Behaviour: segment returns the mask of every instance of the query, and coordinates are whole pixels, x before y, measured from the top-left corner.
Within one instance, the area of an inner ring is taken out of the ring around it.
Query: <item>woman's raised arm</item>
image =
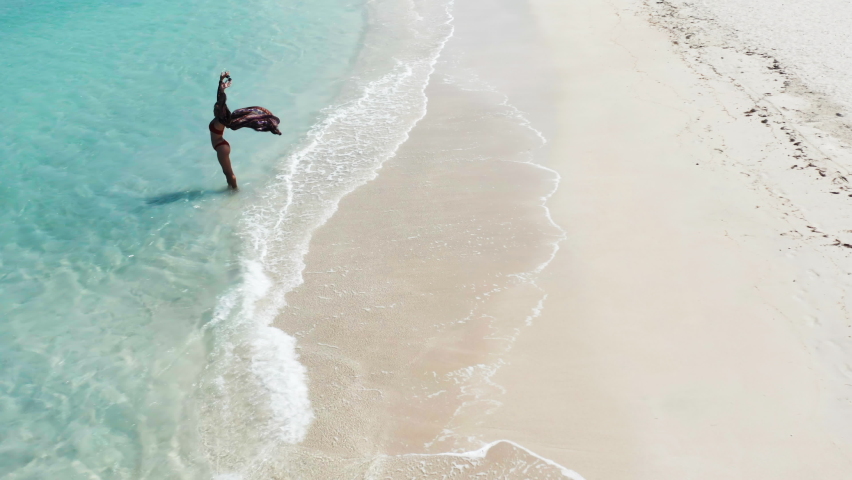
[[[229,72],[227,71],[221,73],[217,93],[217,100],[214,109],[214,116],[218,122],[223,125],[228,126],[230,122],[231,113],[226,104],[227,98],[225,90],[231,86],[231,78]]]

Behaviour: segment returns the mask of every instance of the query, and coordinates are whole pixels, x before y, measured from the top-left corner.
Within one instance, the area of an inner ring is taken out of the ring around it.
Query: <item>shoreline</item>
[[[254,203],[243,213],[240,228],[245,247],[239,260],[239,282],[219,297],[210,324],[219,327],[210,340],[210,361],[199,383],[198,401],[204,413],[201,431],[207,456],[216,474],[255,478],[276,478],[290,475],[303,476],[314,452],[298,447],[311,433],[319,415],[312,401],[311,380],[322,383],[326,378],[309,378],[300,354],[300,339],[276,323],[295,309],[288,304],[293,293],[305,284],[306,258],[316,233],[323,230],[339,209],[340,202],[375,179],[386,161],[393,157],[427,109],[424,91],[446,41],[452,37],[452,19],[446,2],[417,2],[402,5],[391,2],[372,2],[364,8],[369,23],[350,75],[343,83],[336,100],[306,134],[304,139],[280,160],[274,176],[256,195]]]
[[[313,232],[305,255],[303,281],[287,294],[286,303],[273,324],[296,340],[299,360],[306,370],[314,419],[303,442],[280,448],[264,470],[277,478],[303,474],[334,476],[344,472],[356,478],[379,474],[411,476],[426,464],[435,472],[462,479],[473,472],[488,475],[519,468],[533,468],[545,476],[565,477],[568,470],[507,440],[483,448],[484,441],[455,434],[455,430],[480,422],[499,407],[502,387],[491,380],[523,326],[534,317],[544,297],[532,278],[552,259],[555,246],[564,236],[543,205],[559,181],[554,171],[537,164],[543,136],[508,100],[502,90],[481,78],[464,62],[477,60],[459,34],[474,25],[458,21],[426,88],[429,108],[394,154],[371,180],[342,196],[332,216]]]
[[[844,384],[846,310],[844,291],[852,286],[843,267],[842,234],[844,217],[825,213],[828,183],[839,175],[809,156],[815,175],[806,178],[785,163],[807,148],[795,144],[784,108],[797,100],[777,94],[777,113],[760,106],[739,82],[712,76],[719,68],[673,43],[679,23],[652,25],[660,12],[629,0],[585,0],[569,5],[550,0],[532,0],[530,9],[505,0],[487,7],[460,3],[437,28],[453,31],[442,42],[424,90],[425,112],[389,154],[366,140],[383,132],[370,115],[352,131],[340,126],[341,138],[365,139],[326,165],[322,152],[310,152],[307,162],[295,155],[281,190],[290,193],[296,173],[304,174],[303,203],[288,197],[285,210],[296,230],[319,218],[301,240],[282,239],[289,228],[268,224],[260,251],[290,255],[273,259],[279,273],[254,283],[275,290],[256,304],[286,345],[307,383],[262,382],[275,401],[268,429],[299,427],[251,468],[252,474],[280,478],[305,474],[365,478],[382,475],[463,478],[525,470],[537,478],[797,478],[817,470],[822,478],[840,478],[852,463],[851,410]],[[304,207],[328,173],[386,153],[389,158],[355,172],[362,176],[320,214]],[[406,85],[403,68],[393,86],[364,90],[377,99]],[[261,357],[259,368],[270,374],[282,356]],[[257,373],[259,356],[237,350]],[[298,280],[290,277],[281,265],[300,266]],[[248,412],[257,412],[255,398],[241,398]],[[763,76],[754,75],[752,88],[762,88]],[[377,100],[376,113],[390,106]]]

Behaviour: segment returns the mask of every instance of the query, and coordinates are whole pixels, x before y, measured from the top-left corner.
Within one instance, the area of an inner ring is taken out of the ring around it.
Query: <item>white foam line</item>
[[[552,217],[551,212],[547,204],[549,200],[555,193],[558,189],[562,178],[558,171],[535,162],[531,159],[521,163],[528,164],[551,173],[555,177],[553,189],[545,195],[541,197],[541,206],[544,210],[549,223],[560,232],[559,238],[553,243],[553,250],[549,258],[535,269],[532,273],[539,274],[552,262],[560,248],[560,243],[567,238],[567,233]],[[503,105],[513,110],[515,118],[519,119],[522,125],[532,131],[539,137],[542,142],[542,146],[547,145],[547,140],[541,131],[533,127],[530,121],[519,109],[509,103],[508,95],[504,95],[504,100]],[[532,279],[531,281],[534,285],[538,286]]]
[[[418,453],[404,454],[399,456],[406,457],[448,457],[472,459],[484,459],[491,448],[501,443],[507,443],[521,450],[547,464],[560,470],[561,473],[571,480],[586,480],[580,474],[561,465],[553,461],[535,453],[523,446],[510,440],[502,439],[491,442],[476,450],[465,452],[446,452],[430,454],[422,454]]]
[[[560,232],[559,238],[553,244],[553,250],[548,259],[533,270],[524,274],[515,274],[514,276],[530,281],[533,285],[538,286],[533,279],[529,278],[530,274],[539,274],[550,264],[555,257],[560,247],[560,243],[567,238],[567,232],[554,220],[547,204],[549,200],[558,189],[562,179],[561,174],[555,170],[530,160],[516,162],[527,164],[552,174],[554,178],[553,187],[549,192],[540,198],[541,202],[540,206],[544,209],[546,218],[550,224]],[[510,109],[513,117],[517,119],[521,125],[533,132],[541,142],[541,146],[547,145],[548,141],[542,132],[534,127],[531,122],[522,111],[510,103],[508,95],[501,92],[495,87],[475,76],[473,81],[482,87],[478,89],[459,87],[466,90],[487,92],[502,96],[503,100],[500,105]]]
[[[292,181],[295,176],[295,169],[307,155],[316,149],[319,144],[319,139],[325,135],[325,130],[331,125],[344,119],[351,110],[343,107],[348,107],[352,104],[346,104],[337,108],[316,128],[312,129],[311,135],[312,139],[310,143],[291,157],[294,161],[289,162],[288,173],[276,177],[285,181],[284,187],[287,192],[287,199],[284,207],[278,214],[278,220],[272,229],[279,227],[294,202]],[[386,158],[376,166],[376,170],[381,169],[385,161],[395,156],[400,146],[410,138],[410,133],[425,116],[428,104],[428,98],[425,94],[425,90],[434,71],[438,59],[446,44],[453,35],[454,31],[452,24],[454,18],[451,13],[454,0],[447,3],[447,14],[449,18],[445,24],[451,28],[447,36],[440,44],[430,62],[430,69],[420,93],[423,98],[423,103],[421,111],[417,118],[404,133],[402,139],[398,141]],[[309,232],[311,234],[330,219],[339,207],[339,200],[351,193],[375,176],[362,182],[345,191],[327,214],[323,216],[322,221]],[[353,103],[357,104],[373,93],[371,87],[387,79],[392,74],[388,74],[378,81],[372,83],[365,88],[365,94]],[[270,188],[267,192],[274,192],[269,196],[274,197],[279,188]],[[411,75],[411,68],[408,64],[404,66],[408,69],[407,75]],[[267,255],[266,249],[262,249],[263,257]],[[300,272],[300,276],[304,270],[304,266]]]
[[[529,316],[525,317],[525,326],[531,326],[533,320],[542,314],[545,302],[548,296],[536,281],[536,276],[552,263],[559,251],[561,242],[567,238],[567,232],[553,218],[548,203],[549,199],[555,194],[561,183],[562,178],[559,172],[555,170],[535,162],[531,154],[526,161],[516,159],[516,162],[526,164],[545,171],[552,175],[553,180],[552,189],[540,198],[540,205],[549,224],[553,226],[559,233],[552,245],[552,251],[546,260],[530,271],[522,273],[509,275],[535,287],[543,294]],[[524,113],[509,102],[509,97],[474,75],[473,82],[483,88],[467,88],[457,84],[460,88],[470,91],[482,91],[500,95],[503,99],[500,105],[511,110],[510,116],[515,118],[521,125],[534,133],[541,143],[540,148],[549,143],[542,132],[534,127]],[[545,463],[557,468],[567,477],[574,480],[584,480],[581,475],[535,453],[516,443],[509,440],[497,440],[474,451],[462,453],[412,454],[426,456],[434,455],[473,458],[484,458],[490,448],[502,442],[510,444],[541,460]],[[491,380],[497,371],[505,362],[499,360],[490,365],[481,364],[456,371],[450,374],[467,373],[468,379],[474,374],[476,369],[482,371],[485,383],[505,392],[504,388]],[[454,417],[465,407],[468,402],[464,402],[456,411]],[[519,333],[517,330],[510,342],[514,343]],[[467,389],[462,387],[463,395],[467,393]],[[474,314],[472,310],[468,318]],[[434,440],[426,445],[432,445]]]
[[[539,317],[543,310],[543,305],[548,296],[546,293],[539,301],[537,305],[533,309],[532,315],[530,315],[525,319],[525,323],[527,326],[531,326],[534,319]]]

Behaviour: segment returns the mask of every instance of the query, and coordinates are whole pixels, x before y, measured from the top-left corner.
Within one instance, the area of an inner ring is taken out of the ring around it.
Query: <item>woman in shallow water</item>
[[[223,137],[225,127],[235,130],[246,127],[263,132],[268,131],[277,135],[282,135],[278,128],[280,120],[268,110],[262,107],[256,106],[238,109],[232,112],[227,107],[225,90],[231,86],[231,77],[227,71],[220,74],[216,105],[214,105],[214,119],[210,122],[209,127],[212,146],[217,153],[218,160],[226,177],[228,185],[231,189],[237,190],[237,181],[231,166],[230,155],[230,144]]]

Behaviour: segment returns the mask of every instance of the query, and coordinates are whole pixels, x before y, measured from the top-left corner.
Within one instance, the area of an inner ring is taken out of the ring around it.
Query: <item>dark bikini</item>
[[[214,125],[215,120],[212,120],[208,126],[210,132],[221,136],[224,132],[224,128],[220,130],[216,129]],[[217,143],[213,145],[214,150],[217,150],[220,146],[225,145],[229,145],[226,139],[223,139]]]
[[[280,122],[279,118],[275,116],[268,110],[262,107],[256,106],[238,109],[232,112],[228,108],[226,104],[227,99],[224,86],[224,78],[220,80],[217,95],[217,101],[214,107],[214,114],[215,120],[211,121],[208,127],[211,132],[219,135],[223,135],[225,129],[219,130],[215,128],[214,123],[216,121],[228,128],[235,130],[242,128],[250,128],[257,131],[263,132],[268,131],[279,136],[281,133],[277,128]],[[230,145],[227,141],[223,139],[213,146],[214,150],[223,145]]]

